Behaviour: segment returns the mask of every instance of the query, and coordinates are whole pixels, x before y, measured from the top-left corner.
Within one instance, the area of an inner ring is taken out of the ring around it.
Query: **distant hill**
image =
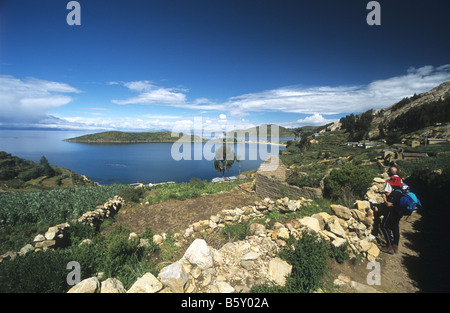
[[[95,133],[68,139],[63,140],[70,142],[87,143],[154,143],[171,142],[175,142],[181,139],[183,141],[184,139],[182,138],[183,134],[181,133],[176,137],[172,137],[172,132],[167,131],[161,132],[130,132],[110,131],[106,131],[108,132]],[[186,141],[191,141],[198,140],[203,141],[203,139],[197,136],[192,135],[188,135]]]
[[[17,157],[0,150],[0,192],[10,191],[27,190],[31,191],[35,190],[50,189],[60,187],[77,187],[96,184],[83,175],[78,174],[67,169],[62,168],[50,165],[45,157],[42,157],[39,163]]]

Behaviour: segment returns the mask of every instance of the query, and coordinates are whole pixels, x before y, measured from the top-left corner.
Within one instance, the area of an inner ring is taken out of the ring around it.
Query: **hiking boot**
[[[380,250],[381,251],[385,253],[391,254],[391,255],[395,253],[394,250],[393,246],[391,245],[386,245],[388,246],[381,247]]]
[[[398,254],[398,245],[392,245],[393,250],[395,254]]]

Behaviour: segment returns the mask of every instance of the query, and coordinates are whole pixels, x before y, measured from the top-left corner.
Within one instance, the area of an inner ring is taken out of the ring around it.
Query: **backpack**
[[[395,191],[399,192],[402,194],[399,205],[395,208],[397,212],[398,213],[402,216],[410,216],[416,208],[421,208],[422,206],[420,201],[414,193],[413,193],[408,189],[397,189],[393,191]]]

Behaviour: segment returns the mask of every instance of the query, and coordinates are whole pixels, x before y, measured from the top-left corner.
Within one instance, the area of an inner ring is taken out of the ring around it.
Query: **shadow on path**
[[[413,226],[414,232],[404,233],[405,245],[412,250],[418,251],[419,256],[404,254],[402,262],[407,269],[411,278],[416,281],[421,292],[430,293],[450,292],[450,211],[449,202],[450,194],[448,190],[448,185],[440,186],[433,186],[433,181],[429,182],[424,182],[424,180],[411,178],[405,181],[417,195],[422,203],[423,209],[413,214],[420,214],[422,218],[413,220]]]

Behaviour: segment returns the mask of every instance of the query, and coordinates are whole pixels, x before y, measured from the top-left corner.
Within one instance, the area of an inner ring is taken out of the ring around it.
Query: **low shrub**
[[[13,260],[0,263],[0,293],[62,293],[67,291],[71,287],[66,283],[66,278],[69,272],[66,268],[68,262],[72,261],[72,253],[68,250],[58,250],[54,251],[48,251],[44,253],[32,253],[25,256],[17,257]]]
[[[139,203],[140,198],[142,198],[145,192],[145,189],[141,188],[136,188],[130,187],[132,188],[126,188],[122,190],[121,191],[119,195],[121,197],[126,201],[129,202]]]
[[[247,223],[235,223],[227,225],[221,230],[221,231],[227,240],[232,241],[237,241],[245,239],[245,237],[249,235],[250,233],[250,225]]]
[[[254,286],[250,292],[277,293],[305,293],[312,292],[318,289],[323,278],[328,270],[327,266],[329,257],[328,250],[328,243],[320,239],[317,235],[304,231],[300,240],[296,241],[293,239],[288,240],[288,244],[281,250],[280,255],[285,261],[292,265],[292,270],[291,275],[287,278],[285,286],[281,286],[268,284]]]
[[[146,239],[149,241],[149,246],[145,248],[150,253],[158,251],[160,249],[159,245],[154,242],[153,239],[154,234],[150,227],[146,227],[146,229],[145,230],[141,236],[141,238]]]
[[[346,243],[338,247],[333,246],[335,245],[330,245],[330,248],[329,253],[330,257],[335,259],[339,264],[341,264],[350,259],[349,249],[349,245],[347,241]]]
[[[344,165],[341,169],[334,169],[324,181],[324,195],[332,199],[339,199],[350,202],[362,198],[369,187],[372,181],[374,174],[366,167],[362,165],[354,165],[349,163]]]

